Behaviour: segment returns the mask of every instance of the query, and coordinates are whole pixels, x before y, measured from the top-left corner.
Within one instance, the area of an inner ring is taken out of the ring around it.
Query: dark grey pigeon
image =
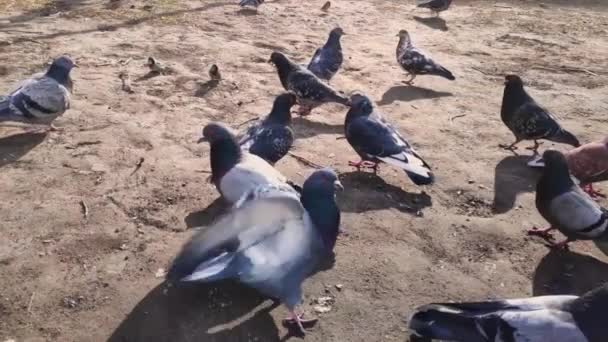
[[[343,188],[335,173],[327,168],[314,172],[304,183],[301,199],[294,190],[284,186],[262,185],[244,195],[231,212],[210,227],[196,233],[174,260],[167,277],[170,281],[197,282],[212,282],[224,279],[235,279],[258,290],[265,295],[281,300],[287,307],[290,314],[289,321],[296,324],[304,333],[303,320],[295,310],[302,300],[302,284],[313,272],[317,271],[322,261],[332,256],[339,230],[340,220],[340,212],[335,201],[335,188]]]
[[[275,100],[271,112],[260,122],[249,127],[243,136],[240,137],[239,143],[242,148],[262,158],[271,164],[274,164],[287,154],[294,141],[294,133],[291,127],[291,108],[296,102],[296,98],[294,94],[290,93],[285,93],[278,96]]]
[[[384,162],[404,170],[411,180],[418,185],[425,185],[430,184],[435,180],[430,167],[397,130],[384,119],[379,112],[375,110],[371,101],[367,96],[360,94],[354,94],[351,98],[352,107],[347,113],[344,126],[346,139],[363,160],[356,162],[350,162],[349,164],[358,168],[365,167],[372,167],[375,172],[379,162]]]
[[[253,7],[256,9],[262,4],[264,3],[264,0],[240,0],[239,5],[239,6],[244,7]]]
[[[417,7],[422,8],[428,8],[433,12],[434,12],[436,16],[439,16],[440,12],[447,10],[450,6],[452,2],[452,0],[416,0],[416,3]]]
[[[349,106],[349,99],[321,81],[320,79],[307,69],[293,62],[280,52],[273,52],[270,58],[270,62],[276,66],[279,78],[284,89],[292,92],[297,96],[299,107],[298,115],[309,115],[311,110],[325,103],[338,103]]]
[[[435,340],[463,342],[480,342],[499,341],[522,342],[604,342],[608,333],[608,326],[605,321],[608,310],[608,286],[604,285],[580,297],[571,295],[557,295],[479,302],[429,304],[418,308],[410,320],[409,327],[411,334],[410,341],[429,342]]]
[[[399,39],[396,51],[396,57],[399,64],[410,76],[409,80],[404,81],[404,83],[412,84],[417,75],[434,75],[443,77],[449,80],[455,80],[455,78],[451,72],[437,63],[429,57],[421,50],[413,46],[411,38],[407,30],[401,30],[398,35]]]
[[[581,146],[578,139],[571,133],[563,129],[552,114],[547,110],[536,103],[534,99],[525,91],[522,79],[516,75],[507,75],[505,78],[505,86],[501,110],[501,118],[503,122],[512,132],[515,135],[516,141],[510,145],[501,145],[504,149],[515,150],[517,144],[523,140],[534,140],[535,145],[531,149],[536,153],[540,145],[537,140],[542,139],[568,144],[575,147]]]
[[[577,240],[608,240],[608,211],[601,207],[572,180],[566,158],[560,151],[548,150],[543,153],[543,160],[545,164],[542,175],[537,184],[536,199],[536,205],[539,212],[550,224],[550,228],[543,230],[531,230],[529,234],[544,236],[548,241],[552,240],[550,231],[556,229],[563,233],[567,238],[565,241],[552,245],[559,248],[565,248],[569,242]]]
[[[70,75],[70,71],[76,66],[69,57],[63,56],[54,60],[45,74],[39,77],[34,77],[25,81],[14,91],[8,96],[4,97],[0,97],[0,121],[13,121],[37,124],[52,125],[52,121],[69,109],[70,105],[72,82]]]
[[[343,62],[343,55],[340,40],[341,36],[345,34],[343,30],[339,27],[332,30],[327,41],[323,47],[317,49],[313,57],[308,66],[308,69],[318,77],[329,82],[339,70]]]

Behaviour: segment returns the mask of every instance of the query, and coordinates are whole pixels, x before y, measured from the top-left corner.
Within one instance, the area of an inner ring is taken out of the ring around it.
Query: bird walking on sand
[[[383,162],[404,170],[410,179],[417,185],[427,185],[433,183],[434,177],[430,167],[397,130],[384,119],[374,107],[370,99],[362,94],[354,94],[351,98],[352,107],[348,112],[345,119],[345,135],[349,143],[361,158],[360,162],[350,162],[349,165],[354,166],[358,169],[365,167],[371,168],[376,172],[379,163]]]
[[[544,230],[532,229],[529,234],[543,237],[553,248],[567,248],[568,243],[577,240],[608,240],[608,211],[601,207],[575,184],[571,177],[566,158],[560,151],[548,150],[542,154],[545,166],[536,188],[536,207],[545,220],[549,222],[550,227]],[[557,229],[568,238],[560,243],[552,243],[553,237],[550,232]]]
[[[450,6],[452,2],[452,0],[416,0],[416,3],[417,7],[422,8],[427,8],[431,10],[438,17],[442,11],[446,11]]]
[[[257,9],[260,5],[264,3],[264,0],[240,0],[239,5],[240,6],[244,8],[248,7],[252,7],[257,10]]]
[[[290,310],[286,322],[296,326],[304,334],[304,326],[317,320],[306,320],[295,310],[302,300],[302,283],[318,270],[323,261],[332,258],[340,226],[340,211],[335,200],[335,190],[343,188],[334,171],[324,168],[313,173],[304,183],[301,197],[290,187],[263,184],[245,194],[229,213],[220,219],[210,227],[197,232],[176,257],[167,275],[167,279],[173,282],[213,282],[225,279],[234,279],[256,289],[266,296],[279,299]]]
[[[260,122],[250,126],[244,134],[239,139],[239,145],[245,150],[264,159],[269,163],[273,165],[286,155],[292,146],[294,141],[294,133],[291,127],[291,108],[296,102],[295,94],[289,93],[280,94],[275,100],[271,112]]]
[[[70,72],[75,66],[74,62],[67,56],[63,56],[54,60],[44,75],[40,76],[35,76],[21,83],[18,88],[8,95],[0,98],[0,122],[8,121],[19,122],[38,125],[48,125],[51,131],[55,129],[51,122],[63,114],[70,108],[71,92],[73,83],[70,77]]]
[[[410,319],[409,326],[411,333],[410,342],[429,342],[435,340],[461,342],[481,342],[496,341],[531,342],[603,342],[608,334],[608,327],[605,323],[605,318],[608,313],[608,285],[605,284],[581,296],[569,295],[554,295],[515,299],[504,299],[480,302],[446,303],[429,304],[418,308]]]
[[[219,82],[222,78],[219,68],[216,64],[213,64],[210,68],[208,74],[209,72],[209,76],[212,81],[217,81]]]
[[[409,74],[410,78],[403,82],[411,85],[418,74],[419,75],[434,75],[443,77],[449,80],[455,80],[454,75],[448,70],[437,63],[422,51],[414,46],[410,35],[407,30],[401,30],[398,35],[399,39],[396,51],[396,58],[399,65]]]
[[[323,47],[317,49],[308,66],[308,70],[315,74],[318,78],[325,80],[329,82],[339,70],[343,62],[343,54],[340,39],[345,33],[342,28],[336,27],[331,31],[327,40]]]
[[[540,144],[538,140],[543,139],[566,144],[576,147],[580,146],[579,140],[571,133],[561,127],[557,120],[549,111],[537,104],[535,100],[526,92],[522,79],[516,75],[507,75],[505,78],[505,86],[501,110],[501,118],[504,124],[511,130],[515,137],[515,142],[510,145],[500,145],[500,147],[512,151],[516,149],[516,145],[523,140],[534,140],[534,146],[530,148],[537,155]]]
[[[293,92],[297,98],[299,107],[298,114],[302,116],[309,115],[312,109],[326,103],[338,103],[347,106],[349,105],[349,99],[320,80],[315,74],[303,67],[293,62],[283,54],[279,52],[272,52],[269,62],[276,66],[280,81],[285,90]]]
[[[581,188],[593,198],[606,196],[593,188],[593,183],[600,182],[608,180],[608,136],[602,140],[586,144],[571,150],[565,153],[566,158],[570,172],[580,182]],[[540,156],[527,164],[533,167],[544,167],[544,162]]]

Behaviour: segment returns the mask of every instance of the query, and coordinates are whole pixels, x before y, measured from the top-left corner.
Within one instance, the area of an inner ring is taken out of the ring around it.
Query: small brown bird
[[[330,9],[331,5],[331,3],[332,2],[328,1],[322,6],[321,10],[326,12]]]
[[[209,76],[211,80],[216,81],[220,81],[222,78],[219,68],[216,64],[214,64],[210,67],[209,72]]]

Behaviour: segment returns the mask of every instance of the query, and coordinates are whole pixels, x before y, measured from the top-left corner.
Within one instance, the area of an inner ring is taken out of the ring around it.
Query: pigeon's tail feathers
[[[409,324],[409,329],[413,332],[414,336],[440,340],[461,341],[487,341],[482,334],[483,329],[477,323],[475,317],[465,312],[440,305],[430,304],[419,308],[411,318]]]
[[[572,146],[577,147],[581,146],[579,140],[571,133],[563,129],[561,129],[558,133],[553,136],[550,137],[549,140],[560,143],[564,143]]]
[[[236,254],[224,252],[218,256],[200,265],[190,274],[180,279],[173,279],[176,280],[194,282],[210,282],[229,278],[233,276],[233,268],[228,267],[234,258]]]
[[[437,74],[440,76],[452,81],[456,79],[455,77],[450,71],[443,67],[439,67],[437,71]]]
[[[7,117],[11,115],[12,111],[10,107],[10,97],[6,97],[0,96],[0,118],[5,117]]]
[[[377,157],[381,160],[386,163],[403,169],[411,180],[417,185],[428,185],[434,183],[434,176],[430,168],[427,163],[415,154],[406,152],[405,151],[398,154],[385,157]]]

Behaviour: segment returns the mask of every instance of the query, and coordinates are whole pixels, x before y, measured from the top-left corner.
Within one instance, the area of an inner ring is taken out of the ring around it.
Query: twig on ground
[[[450,123],[454,123],[452,122],[457,118],[464,117],[467,115],[465,114],[458,114],[460,115],[451,116],[449,119]]]
[[[85,220],[88,219],[89,214],[89,210],[87,205],[84,200],[81,200],[80,203],[82,211],[83,216]]]
[[[28,304],[27,311],[29,313],[31,313],[31,309],[35,295],[36,294],[35,291],[33,291]]]
[[[131,174],[129,175],[132,175],[136,173],[142,166],[145,160],[144,157],[140,157],[140,158],[137,163],[136,162],[135,168]]]
[[[291,152],[288,152],[289,155],[298,161],[308,166],[318,169],[322,169],[324,167],[309,160],[305,158],[297,155]]]
[[[259,117],[255,117],[255,118],[250,119],[243,122],[237,125],[237,128],[239,128],[249,123],[260,119]]]
[[[475,67],[471,67],[472,69],[477,71],[485,75],[489,76],[493,76],[495,75],[486,72],[479,68]]]

